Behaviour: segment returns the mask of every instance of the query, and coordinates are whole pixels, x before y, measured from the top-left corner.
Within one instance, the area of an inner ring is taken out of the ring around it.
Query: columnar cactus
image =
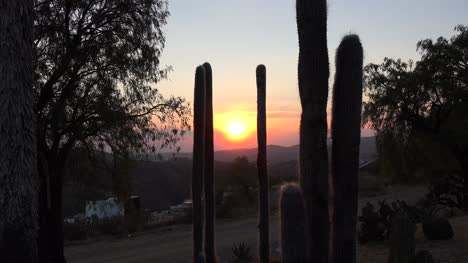
[[[296,5],[298,34],[299,40],[299,52],[298,75],[299,89],[302,111],[300,125],[300,183],[303,193],[305,203],[307,227],[307,240],[310,257],[309,262],[328,263],[329,239],[329,198],[328,159],[326,139],[327,139],[327,115],[326,110],[328,94],[329,65],[327,45],[327,7],[326,0],[297,0]]]
[[[356,263],[356,232],[358,201],[358,186],[359,152],[362,96],[363,74],[363,50],[359,37],[355,35],[349,35],[344,37],[336,52],[336,72],[333,93],[332,118],[332,150],[331,165],[334,190],[334,203],[335,213],[333,233],[333,263]]]
[[[395,215],[392,221],[392,227],[390,237],[390,252],[388,260],[388,263],[409,263],[413,257],[415,252],[415,236],[414,238],[416,227],[414,223],[413,223],[407,215],[403,213],[398,213],[400,214]]]
[[[214,154],[213,131],[213,117],[212,94],[212,69],[210,63],[204,63],[206,91],[205,96],[205,112],[206,116],[205,123],[205,167],[204,187],[205,199],[205,245],[204,250],[207,263],[213,263],[217,262],[215,240],[215,200],[214,177]]]
[[[193,136],[194,140],[193,147],[192,187],[192,212],[193,234],[193,262],[197,262],[202,254],[203,246],[203,209],[202,200],[204,181],[203,183],[204,174],[205,154],[204,150],[205,123],[205,92],[206,87],[205,78],[205,71],[203,65],[196,68],[195,81],[194,103],[193,130]]]
[[[259,65],[256,70],[257,92],[257,129],[258,151],[257,165],[258,169],[259,189],[259,213],[258,217],[259,237],[259,257],[261,263],[268,263],[269,261],[269,198],[267,164],[267,159],[266,144],[267,144],[266,133],[266,69],[264,65]]]
[[[307,248],[306,241],[306,234],[304,231],[306,222],[305,221],[304,203],[300,187],[295,184],[288,184],[282,186],[280,191],[281,193],[279,204],[280,208],[280,223],[281,257],[283,263],[300,263],[311,262],[306,260],[306,252]]]

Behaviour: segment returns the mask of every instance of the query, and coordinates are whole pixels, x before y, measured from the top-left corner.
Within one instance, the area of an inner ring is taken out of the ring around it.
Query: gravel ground
[[[108,262],[119,263],[156,262],[179,263],[191,262],[191,247],[192,241],[190,225],[180,225],[155,230],[139,234],[133,237],[84,243],[67,246],[65,250],[68,263],[104,263]],[[429,249],[440,263],[468,263],[468,217],[458,217],[451,220],[454,228],[455,236],[453,240],[448,241],[430,242],[425,240],[419,226],[417,234],[417,249]],[[231,248],[233,243],[242,241],[251,246],[255,255],[257,232],[257,221],[255,217],[247,217],[242,219],[218,221],[216,228],[217,236],[218,253],[222,262],[227,262],[231,254]],[[414,203],[425,194],[425,187],[405,186],[390,189],[389,194],[359,199],[359,206],[362,207],[366,202],[378,200],[385,198],[389,200],[396,199],[405,200],[410,203]],[[373,262],[377,263],[386,261],[388,249],[385,243],[376,243],[358,247],[358,262],[369,263]],[[273,214],[271,218],[271,237],[274,256],[278,254],[278,224],[277,215]]]

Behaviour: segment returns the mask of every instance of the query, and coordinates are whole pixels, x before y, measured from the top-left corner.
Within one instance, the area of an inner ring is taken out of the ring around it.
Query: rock
[[[448,207],[438,207],[437,213],[434,215],[441,218],[449,218],[453,216],[453,209]]]
[[[435,261],[432,255],[429,251],[425,250],[420,250],[422,251],[418,251],[413,257],[411,263],[435,263]]]
[[[458,208],[452,208],[452,215],[453,217],[464,216],[466,213],[462,210]]]
[[[431,217],[424,220],[422,226],[425,237],[429,240],[448,240],[452,238],[454,234],[453,231],[452,227],[448,219],[439,217]]]

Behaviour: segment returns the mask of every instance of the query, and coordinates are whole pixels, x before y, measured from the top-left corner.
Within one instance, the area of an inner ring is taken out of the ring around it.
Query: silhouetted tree
[[[228,172],[228,185],[233,187],[242,192],[245,196],[250,204],[255,203],[255,198],[252,190],[257,187],[256,168],[252,162],[251,164],[246,156],[239,156],[231,163]]]
[[[441,37],[435,41],[428,39],[418,42],[417,48],[421,55],[421,60],[415,63],[386,58],[381,65],[370,64],[365,67],[365,87],[368,100],[364,106],[363,125],[367,125],[377,131],[379,150],[390,164],[396,166],[399,171],[404,171],[406,176],[414,171],[414,166],[426,168],[441,162],[444,153],[449,155],[457,161],[465,179],[465,189],[468,194],[468,119],[466,115],[468,107],[468,27],[460,25],[455,28],[457,34],[449,39]]]
[[[20,0],[16,1],[0,0],[0,7],[0,160],[0,262],[37,262],[37,226],[38,222],[37,207],[36,140],[35,136],[36,120],[33,108],[34,103],[33,88],[33,0]]]
[[[119,158],[130,155],[175,145],[189,127],[188,122],[190,110],[183,98],[177,97],[164,98],[154,84],[165,78],[170,68],[160,66],[159,57],[166,41],[162,29],[169,14],[166,0],[118,0],[114,1],[96,0],[61,1],[57,0],[36,0],[35,4],[34,39],[36,55],[34,68],[35,80],[36,109],[38,116],[37,142],[38,148],[38,163],[41,180],[41,202],[40,253],[42,261],[64,262],[62,228],[62,178],[64,166],[71,150],[77,145],[91,152],[99,150],[108,152]]]

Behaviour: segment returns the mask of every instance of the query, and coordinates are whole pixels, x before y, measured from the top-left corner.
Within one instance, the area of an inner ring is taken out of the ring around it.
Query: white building
[[[117,198],[113,197],[106,200],[88,201],[86,205],[85,216],[86,219],[91,219],[95,217],[99,219],[116,217],[117,216],[124,216],[124,206],[119,202]]]

